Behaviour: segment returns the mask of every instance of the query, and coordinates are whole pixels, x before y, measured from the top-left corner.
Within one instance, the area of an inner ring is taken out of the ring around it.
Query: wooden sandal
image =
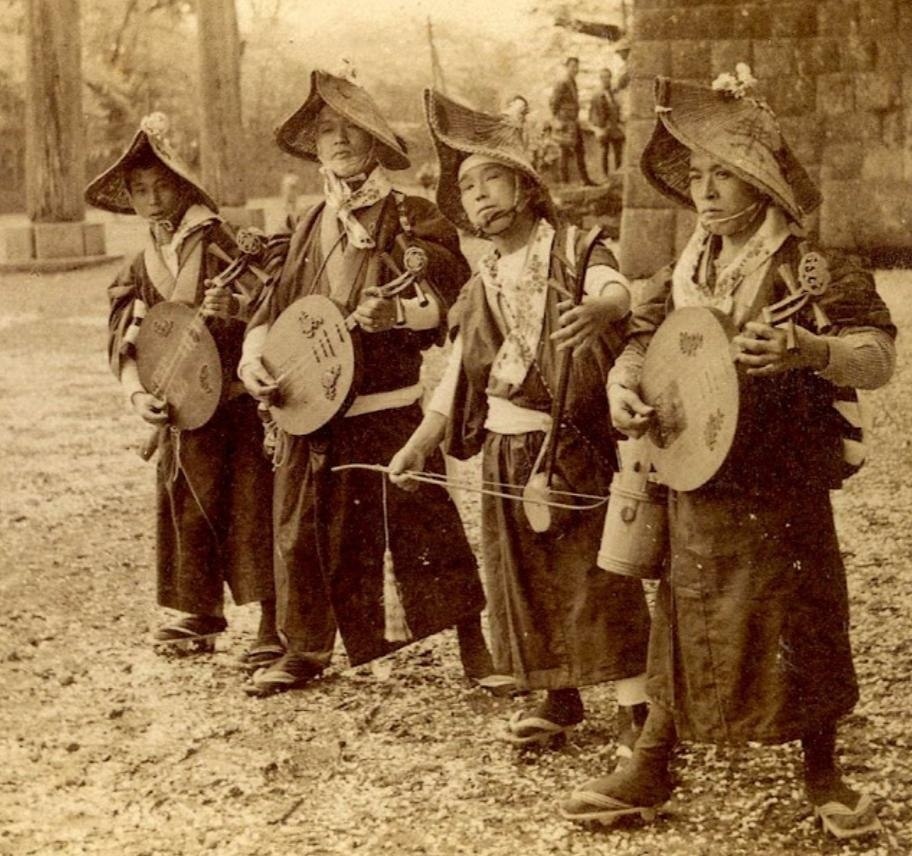
[[[661,805],[645,806],[635,806],[609,796],[594,791],[580,790],[572,793],[569,799],[564,801],[559,808],[561,816],[570,821],[584,823],[599,823],[603,825],[612,825],[625,816],[638,815],[646,822],[654,821]]]
[[[285,653],[285,648],[281,644],[273,643],[256,644],[242,654],[238,660],[239,666],[246,671],[252,672],[258,669],[273,666]]]
[[[872,798],[867,794],[862,794],[855,808],[851,809],[843,803],[832,801],[814,807],[814,815],[820,820],[824,831],[841,840],[865,836],[880,831],[882,826],[877,816]]]
[[[516,746],[525,746],[533,744],[543,744],[560,735],[564,734],[580,723],[575,723],[564,725],[539,716],[521,711],[517,711],[509,720],[502,735],[503,739]]]
[[[227,621],[222,616],[198,616],[192,615],[158,629],[155,634],[153,644],[156,649],[164,651],[172,650],[182,653],[212,653],[215,649],[215,638],[227,629]]]

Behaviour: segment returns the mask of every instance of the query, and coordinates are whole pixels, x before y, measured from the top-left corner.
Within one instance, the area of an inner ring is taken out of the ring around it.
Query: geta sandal
[[[241,655],[238,660],[239,666],[246,671],[251,672],[274,665],[285,653],[285,648],[280,643],[255,644]]]
[[[562,817],[573,822],[586,823],[598,823],[604,825],[612,825],[625,816],[639,815],[646,822],[654,821],[661,805],[645,806],[636,806],[594,791],[580,790],[572,793],[569,798],[561,803],[559,810]]]
[[[508,721],[503,733],[503,739],[516,746],[525,746],[533,744],[544,744],[574,728],[578,723],[564,724],[558,723],[540,716],[522,711],[517,711]]]
[[[156,649],[178,651],[184,653],[212,653],[215,649],[215,638],[226,630],[227,623],[223,616],[200,616],[192,615],[160,628],[155,633],[153,643]]]
[[[814,805],[814,815],[820,820],[824,831],[841,840],[865,836],[880,831],[882,826],[876,814],[876,810],[872,798],[867,794],[862,794],[855,808],[851,809],[843,803],[836,801],[830,801],[818,806]]]
[[[286,653],[270,666],[259,670],[254,674],[251,681],[244,689],[247,694],[254,697],[265,697],[286,691],[302,688],[311,682],[322,673],[323,668],[308,660],[295,655]]]

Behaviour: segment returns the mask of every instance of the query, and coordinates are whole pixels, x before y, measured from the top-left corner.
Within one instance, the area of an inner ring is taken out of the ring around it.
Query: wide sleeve
[[[852,258],[831,255],[828,259],[831,278],[830,286],[819,302],[831,325],[825,330],[829,353],[828,365],[817,374],[838,386],[860,389],[875,389],[885,384],[893,374],[896,358],[894,340],[897,332],[886,305],[876,290],[873,276]]]
[[[395,243],[392,254],[394,260],[401,269],[405,251],[410,244],[419,247],[427,254],[428,262],[424,285],[432,293],[440,308],[439,324],[433,329],[415,332],[421,339],[422,348],[442,343],[446,334],[448,311],[456,301],[463,285],[470,278],[470,269],[461,252],[457,231],[440,213],[430,201],[417,197],[407,197],[404,201],[406,216],[409,222],[410,236],[403,235]]]
[[[634,390],[638,389],[646,351],[653,336],[667,315],[671,288],[671,268],[667,267],[645,282],[628,319],[625,335],[626,345],[608,375],[608,384],[617,384]]]
[[[142,255],[140,254],[118,274],[107,290],[109,302],[108,333],[108,360],[113,373],[119,380],[125,360],[133,361],[135,355],[135,339],[141,322],[147,308],[142,292]]]

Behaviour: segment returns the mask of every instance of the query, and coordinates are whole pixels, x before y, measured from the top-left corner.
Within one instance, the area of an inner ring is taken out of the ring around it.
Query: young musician
[[[215,203],[170,145],[166,116],[158,113],[146,117],[127,149],[116,162],[88,185],[85,198],[92,206],[119,213],[134,213],[148,221],[146,245],[109,287],[110,307],[108,350],[112,368],[132,409],[149,425],[162,427],[157,468],[157,588],[159,605],[186,614],[158,629],[154,640],[162,646],[190,641],[210,650],[213,637],[227,629],[223,611],[223,588],[227,583],[236,603],[260,602],[261,618],[256,643],[243,660],[251,666],[270,662],[282,653],[274,623],[269,462],[261,452],[262,427],[256,413],[256,402],[247,395],[235,375],[253,283],[248,280],[242,293],[208,285],[208,280],[226,267],[225,258],[239,255],[234,237],[217,213]],[[213,417],[202,427],[184,432],[168,427],[168,404],[140,383],[134,344],[138,325],[148,309],[162,301],[173,301],[202,308],[222,361],[222,399]]]
[[[605,377],[620,344],[620,323],[629,308],[628,287],[608,249],[598,245],[585,275],[585,297],[579,306],[572,306],[573,277],[566,268],[581,263],[582,239],[556,219],[547,189],[529,164],[514,122],[472,110],[431,91],[426,92],[427,117],[441,167],[436,199],[444,215],[459,227],[488,239],[492,245],[451,313],[452,355],[424,419],[390,464],[394,483],[411,488],[408,471],[420,471],[446,435],[448,453],[464,460],[482,451],[483,486],[520,495],[556,428],[552,416],[561,360],[572,358],[567,400],[556,445],[556,478],[561,490],[605,497],[617,464],[604,395]],[[521,688],[546,690],[540,703],[511,717],[502,736],[515,745],[542,742],[581,723],[585,714],[579,688],[613,679],[625,714],[624,738],[631,746],[636,728],[645,716],[644,671],[649,620],[641,583],[596,569],[605,508],[572,511],[545,532],[532,531],[520,502],[486,494],[482,498],[482,538],[495,668],[513,674]]]
[[[473,678],[489,677],[491,665],[479,619],[485,595],[455,506],[444,491],[428,487],[416,495],[384,490],[384,476],[358,469],[331,472],[334,466],[356,463],[385,465],[421,419],[421,352],[441,339],[446,313],[468,271],[454,231],[429,201],[394,191],[387,172],[410,166],[403,141],[394,133],[366,91],[347,79],[315,70],[308,99],[278,130],[279,145],[292,155],[320,163],[326,197],[302,217],[293,233],[278,283],[247,332],[240,374],[252,395],[269,402],[278,388],[260,356],[271,325],[297,298],[313,294],[327,296],[354,319],[360,378],[353,405],[311,436],[284,436],[275,476],[276,574],[280,628],[289,648],[280,662],[256,675],[254,691],[264,694],[302,686],[320,675],[330,662],[338,628],[352,663],[363,663],[388,653],[411,639],[421,639],[456,624],[465,674]],[[395,299],[383,297],[378,289],[402,271],[406,254],[427,260],[419,286]],[[389,600],[383,578],[392,571],[409,632],[392,634],[385,620]],[[442,469],[439,454],[430,465]]]
[[[667,314],[680,307],[710,307],[727,316],[738,332],[732,344],[742,375],[738,434],[722,469],[703,487],[673,494],[668,508],[672,558],[659,587],[649,654],[650,713],[629,768],[587,783],[563,803],[562,813],[570,819],[611,821],[626,813],[651,811],[670,797],[669,761],[677,739],[717,743],[801,741],[805,795],[828,832],[843,839],[878,828],[871,798],[846,784],[837,766],[835,746],[838,720],[852,710],[859,696],[850,647],[846,576],[836,534],[829,490],[840,487],[847,472],[842,444],[856,430],[842,418],[857,388],[873,389],[885,384],[893,371],[895,326],[868,273],[829,254],[821,255],[805,244],[803,222],[820,205],[820,195],[789,146],[770,107],[753,93],[750,69],[741,63],[734,74],[721,75],[711,87],[658,78],[656,91],[658,121],[642,158],[643,172],[662,193],[696,211],[699,221],[677,264],[657,275],[633,316],[629,343],[610,374],[608,392],[613,423],[626,434],[639,437],[653,421],[653,411],[640,399],[640,378],[646,346]],[[764,309],[804,287],[824,289],[817,314],[808,305],[797,316],[793,333],[764,321]]]

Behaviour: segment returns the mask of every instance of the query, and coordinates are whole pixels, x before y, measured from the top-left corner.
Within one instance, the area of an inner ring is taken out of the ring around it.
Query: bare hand
[[[144,391],[138,391],[133,393],[130,399],[131,404],[138,415],[146,422],[153,425],[164,425],[168,420],[167,404],[164,400]]]
[[[644,403],[636,392],[618,384],[611,384],[608,388],[608,396],[611,419],[616,429],[630,438],[639,438],[647,431],[655,413],[654,408]]]
[[[410,472],[420,472],[424,467],[426,456],[420,449],[407,444],[394,455],[389,464],[389,476],[392,483],[407,491],[416,491],[419,483],[405,473]]]
[[[794,327],[798,349],[790,352],[787,347],[787,338],[785,330],[760,322],[748,322],[740,334],[731,341],[736,351],[735,361],[746,366],[747,375],[764,377],[777,375],[790,370],[810,367],[818,371],[826,366],[828,359],[828,347],[822,338],[801,327]]]
[[[223,318],[231,318],[238,314],[239,302],[236,296],[232,294],[228,288],[223,286],[213,286],[205,289],[202,305],[203,314],[207,316],[215,316]]]
[[[373,287],[365,288],[363,293],[365,298],[356,308],[353,313],[354,318],[362,329],[370,333],[382,332],[390,329],[396,324],[396,309],[394,301],[381,296],[379,289]]]
[[[240,378],[249,394],[259,401],[270,404],[278,391],[278,384],[259,358],[242,363],[238,371]]]
[[[578,305],[567,299],[558,303],[560,329],[551,334],[551,340],[558,343],[557,351],[572,349],[573,355],[577,356],[593,344],[597,339],[619,316],[617,307],[611,298],[588,296]]]

